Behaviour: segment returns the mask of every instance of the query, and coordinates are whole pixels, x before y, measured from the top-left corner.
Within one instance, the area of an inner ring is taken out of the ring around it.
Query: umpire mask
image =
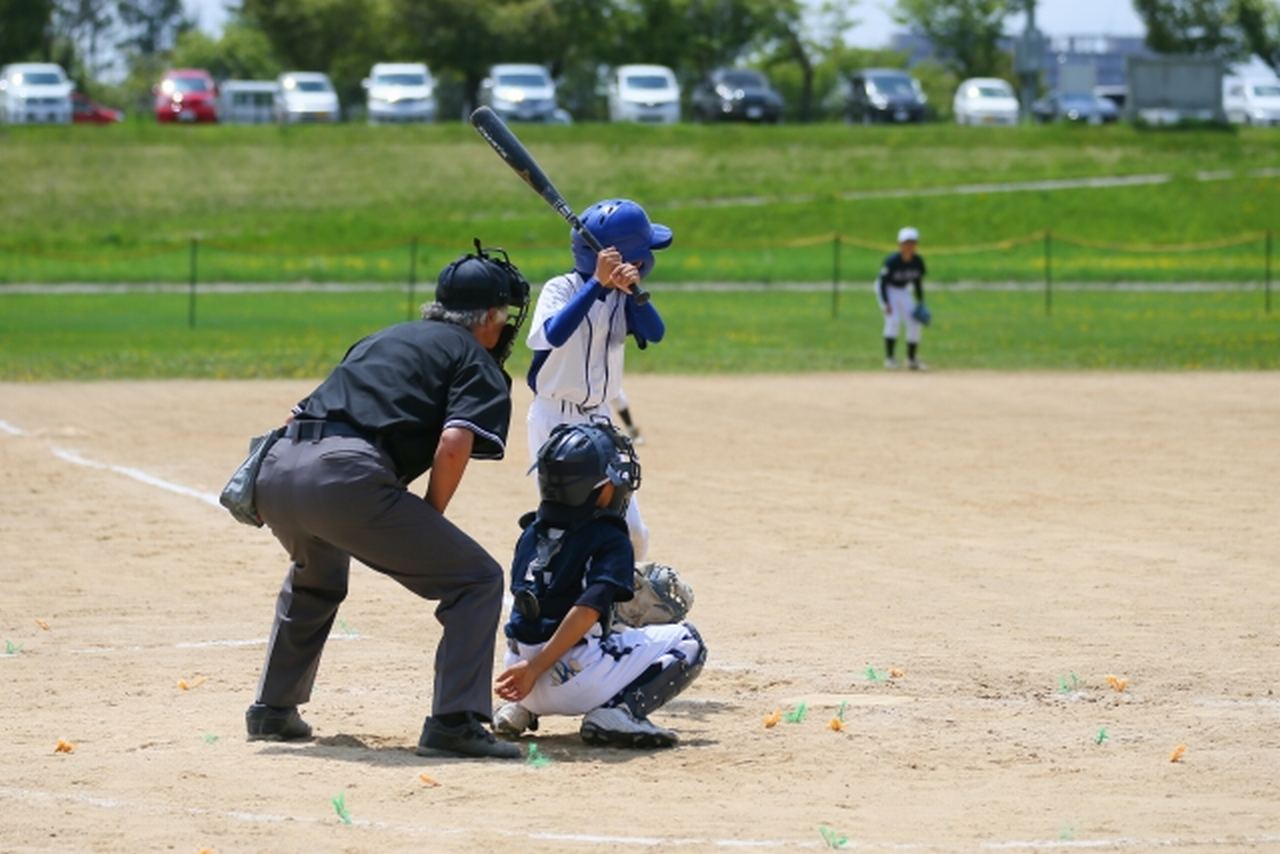
[[[462,310],[487,309],[502,306],[507,308],[507,319],[496,344],[488,351],[499,365],[503,365],[511,353],[527,315],[530,298],[530,286],[517,267],[511,263],[504,249],[485,250],[477,237],[474,241],[475,253],[466,255],[447,266],[439,275],[437,285],[437,301],[447,309]]]

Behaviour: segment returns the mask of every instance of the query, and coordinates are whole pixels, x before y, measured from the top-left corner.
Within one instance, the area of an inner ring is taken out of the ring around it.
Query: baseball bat
[[[598,253],[604,248],[584,226],[562,195],[547,177],[535,159],[502,119],[487,106],[480,106],[471,113],[470,120],[477,131],[489,144],[502,160],[578,233],[592,250]],[[643,305],[649,301],[651,295],[636,283],[631,292],[637,304]]]

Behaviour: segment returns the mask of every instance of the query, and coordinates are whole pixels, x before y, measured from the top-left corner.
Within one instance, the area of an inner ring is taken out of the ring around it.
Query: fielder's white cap
[[[919,241],[919,234],[917,229],[913,227],[904,227],[899,230],[897,239],[899,243],[910,241]]]

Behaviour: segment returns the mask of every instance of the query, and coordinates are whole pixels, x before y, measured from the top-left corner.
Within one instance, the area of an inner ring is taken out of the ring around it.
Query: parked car
[[[1244,79],[1236,77],[1224,78],[1223,93],[1223,105],[1228,121],[1240,124],[1269,125],[1280,125],[1280,79]]]
[[[430,122],[436,119],[437,105],[434,91],[435,82],[426,65],[419,63],[380,63],[374,65],[362,85],[367,90],[367,117],[370,124],[385,122]]]
[[[695,115],[703,121],[730,120],[775,123],[781,119],[784,103],[782,98],[771,86],[767,78],[756,70],[733,68],[720,68],[711,72],[692,95],[692,105]]]
[[[72,103],[73,123],[96,124],[109,124],[121,122],[124,118],[124,113],[97,103],[81,92],[73,92],[71,97]]]
[[[155,96],[154,110],[157,121],[162,123],[175,122],[191,123],[216,122],[218,118],[216,101],[218,89],[209,73],[201,69],[172,69],[167,71],[153,91]]]
[[[226,80],[219,87],[218,109],[220,120],[227,123],[244,124],[269,124],[275,120],[275,101],[278,85],[276,81],[268,80]]]
[[[680,121],[680,88],[673,71],[666,66],[635,64],[618,66],[610,74],[608,88],[608,103],[610,120],[616,122],[626,121],[670,124]]]
[[[17,63],[4,66],[0,71],[0,122],[11,124],[69,124],[72,120],[71,95],[73,85],[59,65],[43,63]]]
[[[1094,124],[1110,123],[1118,121],[1119,111],[1111,101],[1088,92],[1082,93],[1055,93],[1047,94],[1033,105],[1033,115],[1039,122],[1046,123],[1058,120]]]
[[[870,68],[855,73],[850,79],[849,98],[846,115],[848,121],[866,124],[883,122],[902,123],[916,123],[924,121],[927,116],[927,97],[918,81],[902,70],[894,69]]]
[[[320,72],[290,71],[280,75],[277,81],[278,87],[275,93],[275,117],[277,121],[287,124],[310,122],[337,122],[341,119],[339,99],[327,75]]]
[[[1111,101],[1116,108],[1118,113],[1123,113],[1128,99],[1128,85],[1118,84],[1120,85],[1098,85],[1093,87],[1093,94],[1104,99]]]
[[[569,114],[559,107],[556,98],[556,86],[545,66],[531,64],[499,64],[491,67],[488,74],[481,83],[479,94],[480,103],[488,106],[506,121],[564,123],[570,121]]]
[[[972,78],[962,82],[957,89],[953,101],[953,110],[956,123],[960,125],[1016,125],[1019,118],[1019,104],[1011,85],[1007,81],[996,78]]]

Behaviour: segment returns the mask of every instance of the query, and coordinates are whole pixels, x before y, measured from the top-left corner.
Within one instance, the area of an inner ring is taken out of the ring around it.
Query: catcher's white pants
[[[650,666],[678,648],[688,657],[696,654],[698,642],[682,623],[651,625],[612,633],[606,638],[601,637],[598,625],[584,638],[584,642],[572,648],[538,679],[529,695],[520,701],[520,705],[536,714],[582,715],[598,708],[625,689]],[[531,645],[510,641],[504,663],[508,668],[521,660],[532,659],[541,649],[543,644]]]
[[[563,424],[588,423],[594,418],[604,418],[612,423],[608,405],[583,409],[573,404],[539,396],[535,396],[530,406],[527,417],[528,444],[531,464],[536,464],[538,451],[548,438],[556,425]],[[649,531],[640,514],[637,496],[633,494],[629,503],[626,518],[636,562],[644,560],[649,542]]]
[[[884,338],[898,338],[904,321],[907,328],[907,341],[911,343],[919,343],[923,326],[911,315],[917,303],[909,287],[899,287],[887,286],[886,290],[891,311],[885,318]]]

